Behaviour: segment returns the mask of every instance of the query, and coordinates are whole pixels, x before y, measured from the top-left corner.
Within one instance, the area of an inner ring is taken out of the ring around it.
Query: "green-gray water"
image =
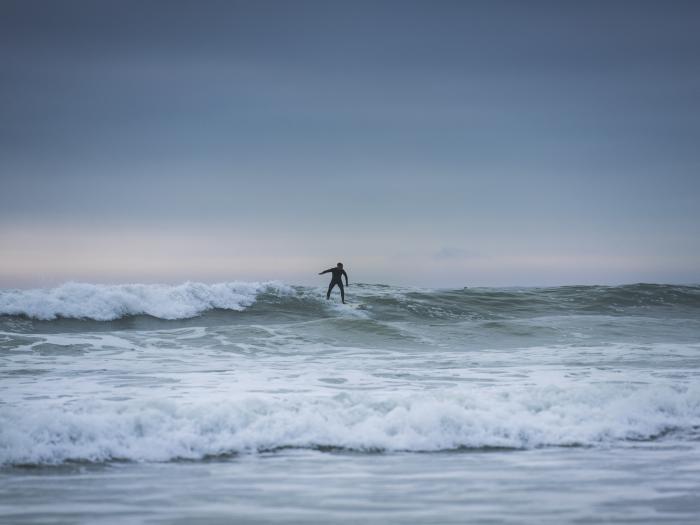
[[[700,506],[700,287],[656,285],[506,289],[423,290],[374,285],[351,285],[348,306],[325,301],[323,290],[269,283],[245,283],[105,286],[73,283],[51,290],[0,290],[0,514],[7,523],[265,523],[325,523],[604,522],[694,523]]]

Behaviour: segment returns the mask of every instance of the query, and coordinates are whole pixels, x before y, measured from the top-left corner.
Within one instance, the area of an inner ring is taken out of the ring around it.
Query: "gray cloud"
[[[104,2],[70,0],[63,2],[8,1],[0,9],[0,184],[0,230],[61,226],[60,235],[70,236],[70,226],[88,223],[108,239],[149,226],[154,232],[194,226],[202,236],[226,228],[247,239],[295,238],[277,257],[302,256],[318,244],[350,249],[368,261],[365,271],[385,279],[377,259],[410,243],[427,256],[401,274],[404,281],[422,278],[431,261],[459,259],[452,251],[464,246],[508,260],[537,260],[537,271],[517,279],[549,275],[565,256],[626,257],[648,262],[653,280],[688,279],[689,270],[700,257],[699,154],[700,33],[695,26],[700,9],[695,2],[453,2]],[[487,280],[507,284],[514,274],[506,269],[500,276],[475,268]],[[659,264],[659,253],[672,259]]]

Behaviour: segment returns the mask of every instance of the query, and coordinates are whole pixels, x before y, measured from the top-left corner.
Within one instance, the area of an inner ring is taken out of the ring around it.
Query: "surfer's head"
[[[343,268],[343,264],[340,262],[338,262],[337,265],[338,268]]]

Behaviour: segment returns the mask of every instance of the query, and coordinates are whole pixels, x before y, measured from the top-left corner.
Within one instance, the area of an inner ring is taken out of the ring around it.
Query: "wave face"
[[[273,315],[282,308],[293,308],[298,315],[318,316],[324,290],[320,288],[294,287],[275,281],[263,282],[233,282],[210,284],[189,282],[176,286],[149,284],[105,285],[81,283],[68,283],[52,289],[0,290],[0,316],[23,316],[38,320],[52,320],[63,318],[107,321],[142,315],[167,320],[188,319],[218,309],[241,312],[255,305],[258,313],[266,311]],[[517,289],[485,288],[446,290],[431,290],[359,284],[348,288],[349,299],[380,319],[494,319],[536,314],[540,315],[566,313],[599,314],[642,314],[653,309],[683,309],[697,313],[700,309],[700,286],[641,284],[618,286],[571,286],[551,288],[521,288]]]

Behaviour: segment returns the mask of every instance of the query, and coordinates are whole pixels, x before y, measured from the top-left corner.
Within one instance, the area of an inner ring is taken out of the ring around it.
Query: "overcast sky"
[[[323,284],[317,272],[343,260],[353,281],[438,286],[511,285],[647,282],[700,282],[700,1],[419,2],[252,1],[0,1],[0,286],[44,286],[70,279],[99,282],[279,279],[294,283]]]

